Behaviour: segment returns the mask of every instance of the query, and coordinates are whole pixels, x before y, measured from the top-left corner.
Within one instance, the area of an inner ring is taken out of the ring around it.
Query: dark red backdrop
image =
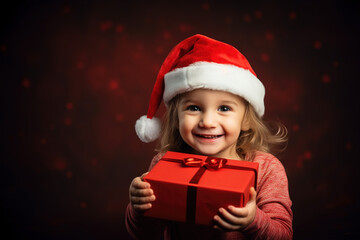
[[[7,7],[1,6],[0,65],[1,99],[1,211],[4,231],[17,238],[85,238],[96,239],[103,237],[127,239],[123,218],[124,210],[128,201],[128,187],[131,179],[145,171],[153,154],[154,144],[143,144],[137,139],[133,128],[135,120],[146,111],[148,101],[157,72],[165,56],[176,43],[193,34],[201,33],[234,45],[245,55],[266,87],[266,118],[282,120],[289,129],[290,142],[287,152],[280,156],[288,174],[294,214],[294,239],[348,239],[358,237],[359,189],[354,183],[359,175],[358,162],[359,107],[356,84],[359,79],[359,59],[357,54],[359,39],[358,3],[354,1],[337,1],[331,0],[308,4],[298,1],[287,4],[259,2],[193,1],[172,3],[105,1],[18,1]]]

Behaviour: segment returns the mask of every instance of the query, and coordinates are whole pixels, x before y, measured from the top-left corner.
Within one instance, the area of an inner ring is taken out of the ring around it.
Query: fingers
[[[238,230],[242,227],[240,225],[232,224],[226,221],[218,215],[217,214],[214,218],[216,224],[214,226],[215,230],[216,229],[227,231],[233,231]]]
[[[152,204],[150,203],[146,203],[148,204],[134,204],[132,205],[135,210],[139,212],[143,212],[148,210],[152,208]]]
[[[134,209],[137,210],[144,211],[150,209],[152,206],[151,202],[152,203],[156,199],[155,195],[151,194],[152,195],[137,196],[131,195],[130,197],[130,201]],[[150,190],[152,193],[152,190],[151,189],[147,189]]]
[[[138,197],[136,198],[145,197],[149,197],[153,195],[154,193],[152,189],[150,188],[150,184],[141,180],[141,177],[135,177],[130,186],[129,192],[131,197]]]
[[[153,194],[153,190],[151,189],[139,190],[137,189],[132,192],[130,192],[131,200],[132,202],[137,203],[144,203],[151,202],[155,200],[155,195]]]
[[[143,181],[141,177],[136,177],[132,182],[130,187],[133,188],[145,189],[149,189],[150,188],[150,184],[147,182]]]
[[[250,197],[249,202],[256,202],[257,193],[256,192],[253,186],[252,188],[251,186],[250,191]]]
[[[154,201],[155,201],[155,195],[153,194],[149,194],[147,195],[143,195],[137,196],[131,195],[130,200],[132,204],[143,204],[150,203]],[[150,190],[152,191],[151,188]]]
[[[219,215],[216,215],[214,218],[215,221],[217,226],[221,229],[230,230],[237,230],[243,227],[243,226],[246,222],[246,218],[248,214],[248,210],[244,208],[236,208],[230,205],[228,210],[221,208],[219,210]]]
[[[222,214],[225,218],[231,220],[229,221],[233,222],[235,221],[231,221],[233,217],[234,218],[243,218],[248,216],[249,211],[246,207],[240,208],[235,207],[233,206],[229,206],[226,212],[225,208]]]
[[[145,197],[151,195],[153,195],[154,194],[152,189],[151,188],[146,186],[147,187],[143,187],[138,185],[133,185],[132,187],[131,185],[129,192],[130,190],[130,195],[132,196]]]
[[[130,201],[134,209],[138,211],[145,211],[151,208],[152,206],[151,202],[155,201],[155,196],[153,191],[151,188],[149,183],[143,181],[143,177],[148,173],[144,173],[142,176],[134,178],[130,186],[129,191],[129,195]]]
[[[256,192],[254,188],[250,188],[250,198],[248,202],[245,207],[240,208],[232,206],[228,206],[228,209],[222,208],[219,209],[219,214],[214,217],[215,224],[214,228],[223,230],[232,231],[242,229],[249,225],[253,221],[255,217],[256,207]]]
[[[150,172],[146,172],[144,173],[140,176],[140,178],[143,182],[144,181],[144,177]]]

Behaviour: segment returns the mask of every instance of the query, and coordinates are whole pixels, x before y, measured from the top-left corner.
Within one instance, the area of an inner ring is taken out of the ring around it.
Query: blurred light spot
[[[332,209],[336,206],[332,203],[327,203],[326,206],[326,208],[331,209]]]
[[[98,160],[96,158],[92,158],[91,161],[91,165],[93,166],[97,166],[98,164]]]
[[[76,68],[79,69],[83,69],[84,67],[84,63],[82,61],[78,61],[76,64]]]
[[[232,21],[231,16],[230,18],[229,16],[225,18],[225,23],[229,25],[230,23],[231,25]]]
[[[297,168],[301,169],[303,166],[303,159],[300,155],[297,159],[296,166]]]
[[[330,76],[328,74],[324,74],[322,77],[322,82],[326,84],[328,84],[330,81]]]
[[[159,54],[159,55],[164,53],[164,50],[162,46],[158,46],[157,48],[156,46],[156,53]]]
[[[273,33],[269,32],[268,31],[265,35],[266,40],[271,41],[275,40],[274,39],[274,37]]]
[[[191,25],[187,24],[180,24],[179,27],[180,31],[183,32],[188,32],[192,30],[193,29]]]
[[[338,195],[336,199],[326,205],[327,208],[337,208],[347,206],[354,204],[354,199],[353,197],[348,195],[342,194],[343,195]]]
[[[136,45],[136,49],[140,51],[143,51],[144,49],[144,44],[142,43],[140,43]]]
[[[244,22],[248,22],[247,23],[251,22],[251,20],[252,20],[250,15],[249,14],[245,14],[243,17]]]
[[[339,68],[339,63],[336,61],[333,62],[333,67],[337,68],[338,66]]]
[[[209,10],[210,9],[210,5],[207,3],[203,3],[202,5],[202,9],[205,10]]]
[[[293,124],[292,129],[294,132],[298,132],[300,128],[301,127],[297,124]]]
[[[266,53],[262,53],[261,56],[261,60],[264,62],[268,62],[270,59],[269,55]]]
[[[350,151],[351,149],[352,151],[352,144],[351,143],[347,143],[345,146],[346,150]]]
[[[44,137],[40,139],[40,143],[43,145],[47,144],[47,138]]]
[[[259,10],[255,11],[254,15],[256,19],[261,19],[263,17],[263,13]]]
[[[67,126],[70,126],[72,123],[72,119],[70,117],[66,117],[64,120],[64,124]]]
[[[87,202],[83,201],[81,202],[80,203],[80,208],[83,208],[84,209],[88,207],[88,206]]]
[[[70,102],[69,101],[66,105],[66,109],[71,110],[73,109],[73,104]]]
[[[103,21],[100,25],[100,27],[99,27],[101,31],[105,31],[109,30],[112,26],[113,25],[111,21]]]
[[[55,165],[55,169],[61,171],[65,169],[66,167],[66,162],[62,159],[58,159],[57,161],[56,159]]]
[[[54,226],[58,226],[63,223],[62,220],[58,219],[51,219],[50,221],[49,219],[51,226],[56,227]]]
[[[123,211],[123,207],[122,204],[121,204],[118,202],[114,202],[112,203],[108,203],[107,207],[106,208],[107,212],[113,213],[115,212],[119,212]]]
[[[22,86],[25,88],[29,88],[31,84],[30,83],[29,79],[26,78],[22,80]]]
[[[304,153],[304,157],[306,160],[310,160],[312,158],[312,154],[311,151],[307,151]]]
[[[70,6],[66,5],[63,7],[63,12],[66,14],[70,13],[71,9]]]
[[[163,38],[167,40],[171,38],[171,33],[168,31],[164,31],[163,34]]]
[[[137,61],[141,60],[141,59],[143,56],[144,55],[140,52],[134,52],[132,55],[133,59]]]
[[[0,50],[1,52],[5,52],[7,50],[7,46],[4,44],[3,43],[0,47]]]
[[[313,43],[313,47],[316,49],[320,49],[322,47],[322,43],[320,41],[316,41]]]
[[[73,175],[72,171],[66,171],[66,174],[65,175],[67,179],[71,179],[73,176]]]
[[[328,190],[329,192],[329,187],[328,183],[321,183],[317,185],[316,190],[318,193],[323,194],[327,194]]]
[[[111,80],[109,84],[109,86],[110,90],[114,90],[118,89],[118,82],[115,80]]]
[[[124,120],[124,115],[120,113],[116,114],[116,119],[117,121],[121,121]]]
[[[118,24],[115,29],[116,32],[119,33],[123,32],[125,28],[124,25],[120,24]]]
[[[289,16],[290,20],[294,20],[298,17],[297,16],[296,12],[292,11],[289,13]]]

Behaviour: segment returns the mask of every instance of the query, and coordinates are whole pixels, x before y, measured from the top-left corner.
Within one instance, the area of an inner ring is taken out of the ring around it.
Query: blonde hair
[[[285,126],[278,122],[267,122],[259,117],[251,105],[247,102],[245,117],[249,124],[249,130],[241,132],[238,138],[236,149],[238,155],[243,159],[250,161],[254,158],[256,151],[260,151],[268,153],[277,154],[285,150],[287,143],[287,130]],[[168,104],[168,108],[163,118],[163,125],[159,145],[156,151],[177,151],[191,153],[192,149],[183,140],[178,129],[179,123],[177,110],[182,95],[176,95]]]

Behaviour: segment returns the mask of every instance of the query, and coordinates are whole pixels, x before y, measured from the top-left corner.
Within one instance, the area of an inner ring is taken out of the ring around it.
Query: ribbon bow
[[[206,168],[213,169],[219,169],[226,165],[227,159],[221,158],[217,158],[209,157],[205,160],[198,158],[191,157],[183,159],[183,163],[185,166],[194,167],[201,167],[205,166]]]

